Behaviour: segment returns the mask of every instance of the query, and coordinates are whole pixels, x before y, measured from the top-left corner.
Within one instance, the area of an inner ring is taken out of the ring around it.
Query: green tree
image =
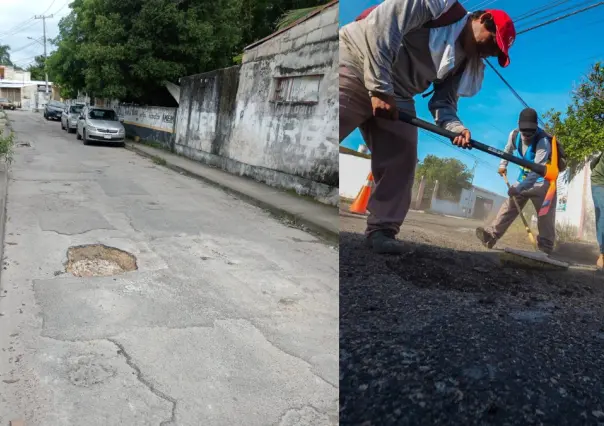
[[[35,61],[27,67],[26,71],[30,72],[31,78],[32,80],[43,81],[45,78],[45,63],[44,56],[40,55],[35,57]],[[49,81],[53,81],[52,74],[49,74]]]
[[[10,57],[10,46],[8,45],[0,45],[0,65],[12,66],[13,64]]]
[[[195,0],[74,0],[71,4],[71,13],[60,21],[58,37],[53,41],[57,48],[47,61],[48,71],[54,75],[54,81],[68,93],[74,94],[81,90],[97,97],[118,98],[124,101],[151,103],[157,93],[165,93],[164,81],[177,82],[180,77],[205,72],[233,65],[233,59],[246,45],[273,32],[278,19],[288,10],[313,7],[326,0],[219,0],[210,2]]]
[[[571,101],[564,114],[560,111],[553,109],[546,114],[546,128],[559,139],[563,146],[572,168],[585,163],[585,158],[604,150],[604,66],[603,62],[596,62],[590,69],[586,76],[582,78],[578,86],[571,94]]]
[[[439,188],[437,196],[442,199],[454,200],[458,201],[462,190],[471,188],[472,172],[468,169],[464,163],[454,158],[441,158],[434,155],[429,155],[416,167],[416,181],[418,184],[423,175],[426,185],[425,197],[430,197],[432,193],[435,183],[438,179],[439,184]]]

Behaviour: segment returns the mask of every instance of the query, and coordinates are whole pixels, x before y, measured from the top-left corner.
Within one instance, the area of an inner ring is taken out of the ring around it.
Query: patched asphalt
[[[407,243],[408,251],[400,256],[373,255],[363,244],[364,219],[342,216],[340,256],[340,425],[604,425],[604,324],[603,320],[604,279],[589,268],[571,268],[567,273],[518,270],[500,265],[497,252],[485,252],[471,232],[477,222],[412,214],[398,237]]]

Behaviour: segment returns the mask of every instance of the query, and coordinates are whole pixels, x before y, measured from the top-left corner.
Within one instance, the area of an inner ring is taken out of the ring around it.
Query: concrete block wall
[[[176,152],[237,174],[247,176],[270,185],[313,197],[326,204],[337,205],[339,180],[338,141],[338,4],[335,3],[310,19],[246,51],[240,68],[236,67],[181,79],[181,95],[176,121],[174,148]],[[286,99],[275,99],[275,90],[280,78],[289,78],[296,95]],[[312,99],[298,102],[295,96]]]
[[[162,107],[144,107],[136,106],[122,105],[114,108],[120,117],[124,119],[124,125],[128,137],[134,138],[136,136],[145,141],[158,142],[166,149],[172,150],[172,143],[176,111],[176,108]]]

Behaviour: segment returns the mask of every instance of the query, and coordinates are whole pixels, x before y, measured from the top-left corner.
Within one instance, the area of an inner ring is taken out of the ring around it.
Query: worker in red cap
[[[470,148],[471,133],[457,116],[457,102],[459,97],[471,97],[480,90],[484,73],[484,58],[497,56],[500,66],[505,67],[510,63],[508,51],[515,39],[515,28],[509,16],[501,10],[487,10],[468,13],[459,2],[448,0],[386,0],[381,4],[366,11],[355,21],[340,29],[340,97],[340,143],[358,127],[371,153],[372,170],[375,183],[368,206],[369,214],[366,232],[368,245],[377,253],[401,253],[404,249],[396,237],[410,207],[417,156],[418,128],[398,120],[399,109],[415,115],[414,96],[426,91],[432,83],[434,91],[428,106],[437,125],[459,134],[452,143],[463,148]]]

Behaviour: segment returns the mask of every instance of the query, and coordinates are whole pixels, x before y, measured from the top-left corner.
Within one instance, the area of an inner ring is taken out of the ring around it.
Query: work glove
[[[500,167],[498,170],[498,174],[502,176],[506,175],[507,173],[507,171],[505,167]]]
[[[508,191],[508,196],[513,197],[520,195],[520,192],[517,186],[511,186]]]

